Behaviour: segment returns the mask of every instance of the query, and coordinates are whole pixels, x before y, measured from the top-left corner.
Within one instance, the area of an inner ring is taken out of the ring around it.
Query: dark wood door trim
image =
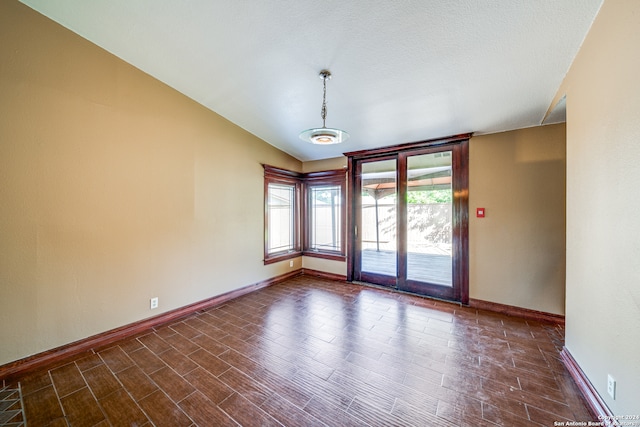
[[[423,149],[429,147],[435,147],[441,145],[450,144],[466,140],[468,141],[472,135],[471,133],[467,133],[446,137],[426,140],[395,145],[380,148],[371,150],[364,150],[348,152],[343,153],[346,157],[355,159],[366,158],[388,154],[396,154],[400,152],[419,149]]]
[[[398,159],[397,170],[398,177],[397,186],[399,197],[398,221],[397,226],[399,238],[398,245],[398,274],[400,287],[409,292],[418,292],[418,282],[406,281],[406,251],[402,246],[406,241],[405,229],[407,224],[406,211],[406,200],[401,196],[406,193],[407,180],[406,161],[409,156],[441,151],[452,151],[454,213],[453,222],[453,287],[449,290],[440,286],[429,286],[430,296],[457,301],[465,305],[469,304],[469,250],[468,235],[469,211],[468,207],[469,185],[469,133],[441,139],[398,145],[370,151],[357,151],[345,153],[348,157],[348,200],[349,218],[347,262],[347,281],[365,281],[371,274],[362,275],[360,260],[358,256],[361,249],[356,228],[361,223],[361,207],[359,201],[361,166],[364,160],[376,161],[394,157]],[[373,274],[372,279],[382,279]],[[388,286],[388,279],[385,283],[376,282]]]
[[[453,248],[454,252],[453,259],[453,277],[456,282],[454,288],[455,292],[454,299],[467,306],[469,302],[469,242],[468,235],[469,213],[469,139],[458,142],[457,149],[453,150],[453,168],[455,176],[453,182],[454,201],[453,236]]]

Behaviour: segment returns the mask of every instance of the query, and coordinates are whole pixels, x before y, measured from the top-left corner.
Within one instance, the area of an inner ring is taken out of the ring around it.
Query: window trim
[[[305,221],[304,226],[303,255],[320,258],[342,261],[346,260],[346,189],[346,170],[341,169],[317,172],[312,172],[305,174],[304,179],[305,202],[304,207],[303,217]],[[316,250],[311,248],[311,188],[320,186],[338,186],[340,189],[340,207],[339,214],[340,218],[339,222],[340,230],[340,249],[336,251],[324,250]]]
[[[301,174],[295,172],[266,165],[263,165],[264,169],[264,263],[265,265],[289,259],[298,257],[302,255],[301,237],[301,207],[302,185]],[[291,250],[269,253],[269,202],[268,197],[270,184],[289,185],[294,185],[294,200],[293,204],[294,214],[294,222],[292,227],[293,237],[293,249]]]
[[[345,169],[330,170],[317,172],[300,173],[264,164],[264,261],[265,265],[302,256],[307,256],[342,261],[346,261],[347,245],[347,220],[346,216],[347,210],[346,204],[347,174]],[[340,251],[318,250],[311,250],[310,245],[310,225],[311,221],[310,214],[310,188],[325,185],[339,186],[341,195],[340,218],[339,224],[340,228]],[[269,253],[268,241],[269,223],[269,207],[268,202],[269,184],[295,185],[294,199],[294,246],[293,250]]]

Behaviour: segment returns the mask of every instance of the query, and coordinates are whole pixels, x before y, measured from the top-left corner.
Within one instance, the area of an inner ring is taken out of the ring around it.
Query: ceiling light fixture
[[[349,134],[342,130],[331,128],[327,128],[325,124],[327,112],[326,99],[326,83],[332,76],[329,70],[322,70],[318,76],[323,80],[323,99],[321,111],[321,115],[323,122],[322,128],[314,128],[306,130],[300,133],[299,137],[303,140],[314,144],[325,145],[342,143],[349,138]]]

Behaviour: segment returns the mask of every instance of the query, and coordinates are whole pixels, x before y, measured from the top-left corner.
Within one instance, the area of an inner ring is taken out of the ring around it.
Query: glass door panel
[[[407,280],[451,287],[453,267],[452,249],[453,237],[452,228],[453,212],[452,165],[452,151],[418,155],[407,157],[407,187],[406,224]]]
[[[360,192],[361,196],[361,222],[359,235],[361,252],[361,272],[393,277],[393,286],[397,275],[397,186],[396,177],[397,161],[393,159],[362,163],[361,168]]]
[[[361,158],[350,158],[353,228],[350,237],[352,243],[349,255],[347,279],[372,283],[392,287],[403,291],[468,303],[468,140],[442,146],[403,148],[396,151],[391,150]]]

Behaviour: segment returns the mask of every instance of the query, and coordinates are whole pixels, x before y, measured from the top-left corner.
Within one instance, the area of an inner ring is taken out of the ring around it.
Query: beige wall
[[[308,161],[303,163],[303,172],[307,173],[312,172],[329,170],[342,169],[346,170],[347,166],[347,157],[342,156],[342,157],[331,158],[327,159],[312,161]]]
[[[637,191],[640,186],[640,87],[638,80],[640,73],[640,3],[636,0],[606,0],[568,74],[561,90],[567,97],[567,277],[566,346],[609,407],[617,415],[640,415],[640,220],[640,198]],[[607,393],[607,377],[609,373],[617,380],[617,395],[614,401]]]
[[[263,266],[263,171],[261,162],[301,171],[301,163],[14,0],[0,2],[0,293],[0,364],[39,352],[291,271],[287,262]],[[149,298],[159,296],[160,308],[151,312]],[[293,268],[300,268],[302,260],[298,257]]]
[[[291,271],[288,261],[263,266],[263,183],[261,162],[304,172],[343,167],[347,160],[342,157],[303,164],[26,7],[14,0],[0,2],[0,179],[0,338],[0,364],[39,352]],[[558,174],[560,146],[552,144],[549,135],[563,133],[558,126],[471,138],[471,210],[483,204],[488,214],[483,223],[471,218],[471,297],[553,312],[563,312],[556,267],[562,258],[540,256],[541,246],[553,253],[557,251],[556,233],[548,233],[549,240],[532,237],[521,204],[508,207],[511,199],[531,191],[541,198],[539,180],[547,182],[546,173]],[[346,275],[346,263],[307,257],[295,258],[293,269],[303,267]],[[510,255],[516,241],[520,252],[506,266],[499,254]],[[149,311],[149,297],[160,297],[160,309]],[[510,191],[496,192],[491,184],[496,180]],[[558,219],[545,216],[545,227]],[[504,233],[496,240],[492,229]],[[544,267],[542,274],[529,263]],[[530,194],[523,203],[532,203]]]
[[[469,235],[470,257],[470,298],[477,299],[564,315],[565,252],[565,125],[560,124],[474,137],[470,141]],[[486,218],[476,218],[477,207],[486,208]]]

